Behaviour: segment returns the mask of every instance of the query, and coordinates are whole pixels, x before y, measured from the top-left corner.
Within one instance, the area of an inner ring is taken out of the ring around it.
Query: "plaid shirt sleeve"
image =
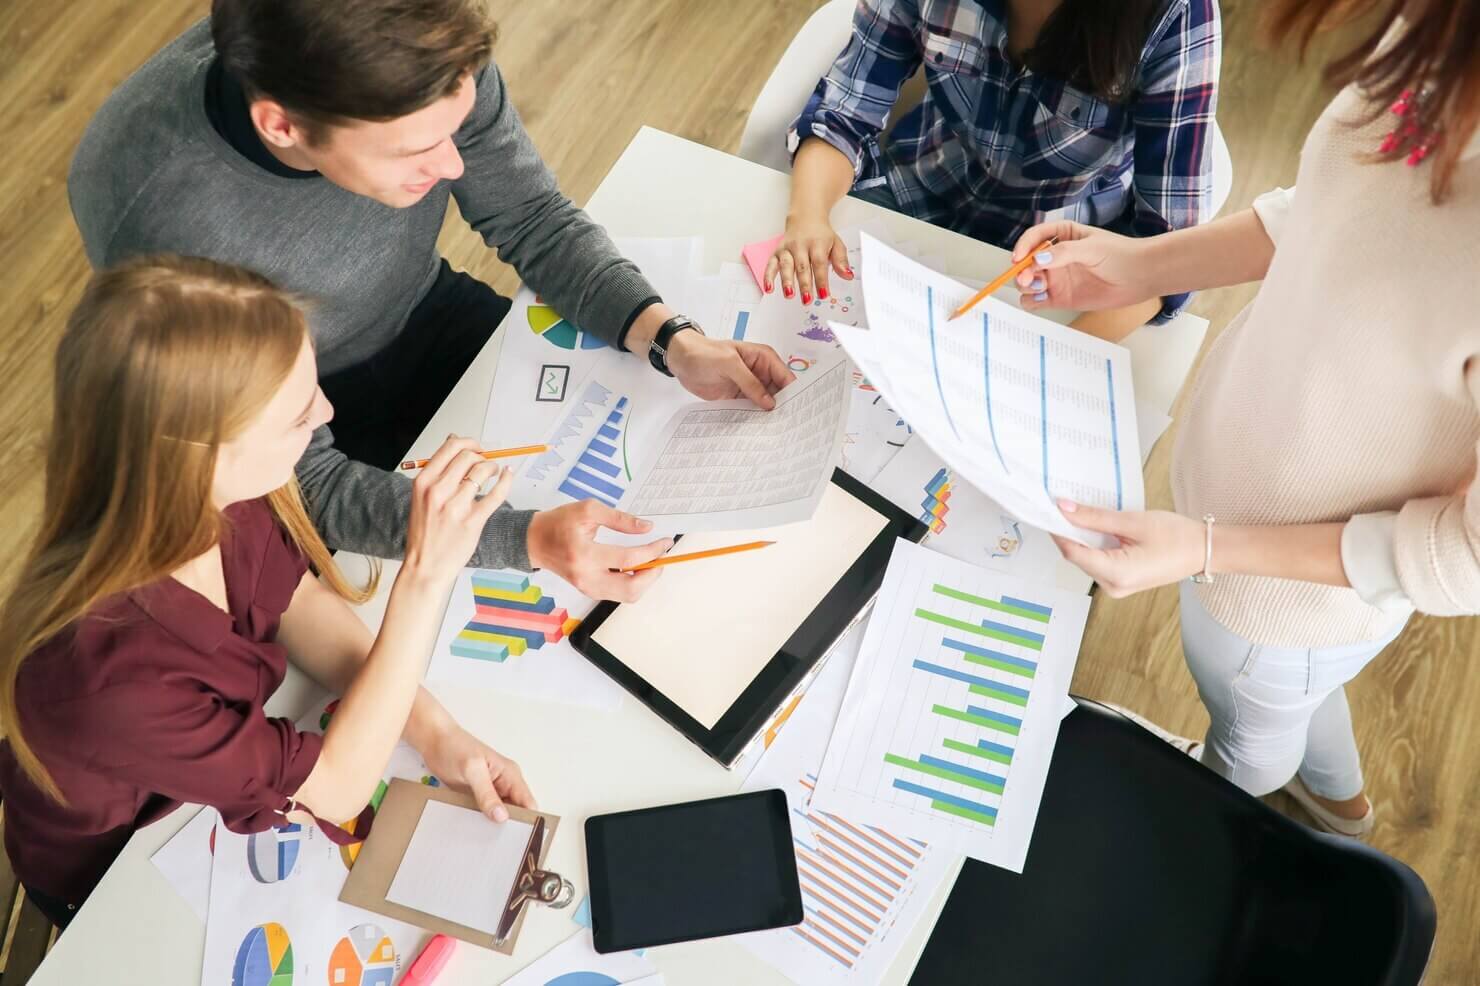
[[[1133,110],[1134,142],[1133,207],[1119,230],[1133,236],[1149,236],[1195,225],[1210,218],[1212,195],[1211,154],[1221,53],[1221,31],[1216,0],[1188,0],[1172,5],[1141,67]],[[1166,322],[1185,306],[1191,294],[1164,297],[1162,309],[1154,321]]]
[[[852,162],[855,180],[877,152],[878,139],[904,82],[914,73],[922,61],[915,32],[921,18],[915,0],[860,0],[854,15],[852,33],[847,45],[819,84],[787,134],[787,146],[793,156],[805,138],[817,136],[842,152]]]

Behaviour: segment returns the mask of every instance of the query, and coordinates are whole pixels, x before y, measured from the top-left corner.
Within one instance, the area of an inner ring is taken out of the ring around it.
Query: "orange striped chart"
[[[833,814],[812,809],[793,807],[793,839],[805,913],[803,923],[790,930],[843,969],[852,970],[872,944],[882,937],[895,916],[899,899],[910,891],[911,879],[928,846],[917,840],[902,839],[879,828],[856,824]],[[808,772],[798,783],[810,792],[815,788],[816,776]]]
[[[472,576],[474,615],[450,643],[450,650],[453,655],[467,659],[502,663],[511,656],[519,657],[529,649],[539,650],[547,643],[559,643],[578,623],[537,585],[532,585],[527,576],[517,572],[478,570]]]
[[[328,967],[328,983],[332,986],[390,986],[395,978],[397,958],[393,942],[380,927],[367,923],[352,928],[347,935],[339,940],[330,956]]]

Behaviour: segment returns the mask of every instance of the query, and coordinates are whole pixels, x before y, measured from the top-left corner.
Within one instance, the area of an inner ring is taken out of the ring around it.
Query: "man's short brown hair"
[[[279,103],[309,129],[311,141],[327,127],[353,120],[384,121],[406,116],[456,92],[463,77],[482,68],[490,60],[496,31],[479,0],[212,0],[211,31],[218,56],[252,98],[266,97]]]

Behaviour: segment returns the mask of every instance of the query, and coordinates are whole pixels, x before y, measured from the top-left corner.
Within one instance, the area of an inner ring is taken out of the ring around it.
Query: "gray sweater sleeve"
[[[389,472],[352,460],[333,447],[333,437],[328,425],[317,429],[296,468],[312,520],[332,550],[347,550],[383,558],[400,558],[404,554],[412,483],[404,474]],[[531,570],[526,537],[534,511],[513,509],[504,503],[486,524],[478,549],[467,564],[479,567]]]
[[[634,264],[622,257],[604,230],[560,192],[554,176],[537,151],[508,97],[506,87],[496,65],[490,64],[478,77],[475,107],[455,138],[464,160],[465,172],[451,187],[464,218],[521,278],[564,316],[613,345],[636,309],[658,294]]]

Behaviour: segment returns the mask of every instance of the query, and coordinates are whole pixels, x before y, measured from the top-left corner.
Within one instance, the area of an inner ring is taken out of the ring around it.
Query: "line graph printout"
[[[834,333],[874,386],[947,463],[1014,515],[1035,526],[1098,547],[1112,546],[1113,539],[1070,526],[1054,503],[1059,496],[1110,509],[1141,510],[1144,500],[1129,351],[989,298],[955,322],[947,318],[971,294],[967,288],[864,235],[863,262],[869,332],[834,324]]]
[[[647,538],[679,533],[778,526],[811,518],[840,456],[846,422],[850,376],[842,351],[834,350],[777,395],[777,407],[766,412],[745,399],[690,405],[675,413],[652,442],[652,459],[640,466],[620,508],[654,522]]]
[[[1089,607],[1089,597],[982,569],[904,541],[897,540],[811,801],[813,810],[833,813],[1019,872],[1023,868]]]

